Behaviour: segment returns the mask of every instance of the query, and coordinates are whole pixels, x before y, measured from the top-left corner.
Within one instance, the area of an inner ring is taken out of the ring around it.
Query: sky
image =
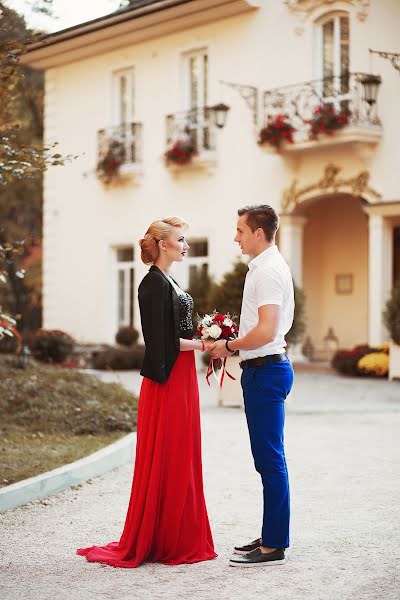
[[[25,0],[6,0],[5,4],[23,15],[28,26],[34,29],[40,29],[47,32],[52,32],[64,29],[99,17],[110,13],[117,9],[120,3],[119,0],[54,0],[53,7],[54,15],[58,18],[50,18],[44,15],[34,13],[30,10],[29,5]]]

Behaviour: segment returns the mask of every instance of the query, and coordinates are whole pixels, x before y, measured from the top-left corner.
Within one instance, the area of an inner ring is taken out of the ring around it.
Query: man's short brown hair
[[[268,205],[248,205],[238,210],[238,215],[241,216],[246,215],[248,225],[253,232],[258,228],[262,228],[264,232],[267,241],[272,242],[279,225],[279,217],[273,208]]]

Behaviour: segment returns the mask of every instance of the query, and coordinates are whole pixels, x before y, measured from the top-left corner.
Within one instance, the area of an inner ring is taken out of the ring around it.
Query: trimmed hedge
[[[123,370],[140,369],[144,358],[145,348],[143,345],[137,345],[127,348],[119,348],[111,347],[101,351],[95,352],[92,355],[92,365],[94,369],[105,370]]]

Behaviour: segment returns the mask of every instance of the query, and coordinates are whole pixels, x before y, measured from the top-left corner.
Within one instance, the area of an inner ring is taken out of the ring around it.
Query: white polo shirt
[[[258,324],[258,307],[269,304],[278,304],[281,308],[278,330],[275,339],[271,342],[255,349],[238,351],[242,360],[284,352],[286,347],[285,336],[292,326],[294,314],[294,291],[291,273],[288,265],[280,253],[276,245],[272,245],[249,262],[249,269],[245,281],[240,319],[239,337],[243,337]]]

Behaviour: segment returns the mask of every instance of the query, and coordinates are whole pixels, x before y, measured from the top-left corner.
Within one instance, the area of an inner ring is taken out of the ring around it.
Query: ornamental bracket
[[[239,92],[241,97],[246,103],[252,113],[253,119],[254,124],[257,125],[258,121],[258,113],[259,95],[258,88],[254,86],[239,84],[220,80],[220,83],[229,87]]]
[[[370,55],[375,54],[381,57],[390,61],[392,65],[395,69],[396,70],[400,72],[400,53],[395,53],[382,51],[378,51],[370,49],[369,48]]]

